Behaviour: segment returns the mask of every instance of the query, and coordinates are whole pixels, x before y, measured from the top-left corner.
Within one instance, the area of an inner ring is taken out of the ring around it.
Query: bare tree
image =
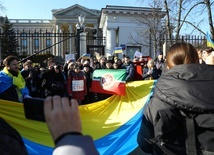
[[[172,37],[174,38],[175,42],[179,41],[179,36],[184,32],[193,33],[198,32],[204,35],[206,34],[202,30],[200,25],[207,21],[204,21],[204,20],[200,18],[202,13],[203,15],[204,13],[205,5],[205,1],[210,1],[208,0],[196,0],[192,1],[188,0],[166,0],[162,1],[163,4],[160,3],[160,8],[161,6],[162,5],[166,14],[165,23],[166,21],[166,34],[170,41],[171,42],[172,41]],[[147,1],[145,0],[140,0],[145,3]],[[210,17],[212,17],[211,13],[208,12]],[[207,4],[208,6],[212,6],[208,3]],[[214,25],[211,22],[210,25]],[[157,0],[153,0],[153,2],[155,1]],[[209,7],[207,7],[210,11]]]
[[[208,13],[208,17],[210,30],[212,41],[214,38],[214,30],[212,18],[212,12],[211,7],[214,2],[211,3],[210,0],[204,0],[204,2],[206,5]]]
[[[5,12],[6,10],[6,9],[2,4],[0,1],[0,12]]]
[[[165,34],[164,24],[163,20],[162,20],[165,15],[165,11],[164,13],[160,7],[159,7],[162,0],[156,0],[152,2],[154,3],[150,3],[150,7],[151,7],[150,11],[144,14],[143,12],[141,17],[136,17],[136,22],[140,25],[142,25],[142,29],[138,30],[136,30],[136,34],[137,32],[138,36],[131,35],[131,39],[137,44],[139,44],[145,47],[149,48],[149,55],[153,55],[153,57],[156,57],[156,53],[154,53],[158,50],[160,50],[160,40],[162,36],[162,34]],[[139,39],[141,38],[144,38],[144,40]]]

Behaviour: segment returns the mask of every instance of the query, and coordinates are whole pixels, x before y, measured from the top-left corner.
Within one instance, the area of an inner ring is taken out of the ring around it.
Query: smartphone
[[[45,122],[44,111],[44,100],[46,99],[42,98],[24,98],[23,101],[24,107],[25,117],[28,119],[39,121]]]

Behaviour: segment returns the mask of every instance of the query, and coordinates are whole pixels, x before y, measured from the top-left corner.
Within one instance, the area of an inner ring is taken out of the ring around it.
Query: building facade
[[[89,53],[94,57],[96,52],[100,55],[110,56],[114,55],[114,47],[123,47],[123,53],[115,55],[121,58],[124,53],[132,58],[137,50],[144,55],[148,56],[149,55],[153,57],[152,52],[154,43],[152,41],[150,33],[144,33],[144,35],[140,35],[140,31],[151,30],[150,26],[145,22],[154,20],[153,8],[137,7],[113,6],[108,5],[100,10],[90,9],[76,4],[64,9],[52,9],[52,19],[45,20],[37,19],[9,19],[10,23],[12,23],[15,31],[17,32],[17,36],[20,46],[19,51],[19,55],[31,55],[35,53],[46,54],[52,54],[64,60],[66,54],[73,54],[76,59],[85,53]],[[78,15],[82,14],[85,18],[81,33],[77,34]],[[158,19],[159,23],[165,15],[161,10],[158,10],[159,15]],[[157,30],[161,30],[160,24],[156,28]],[[92,33],[94,29],[98,30],[96,34]],[[77,52],[77,44],[79,44],[80,49]],[[148,42],[146,46],[142,43]],[[139,22],[140,17],[143,21]]]

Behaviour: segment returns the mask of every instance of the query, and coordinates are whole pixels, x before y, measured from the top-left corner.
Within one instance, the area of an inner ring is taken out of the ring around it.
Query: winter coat
[[[127,75],[126,79],[127,83],[129,81],[134,81],[135,73],[135,67],[133,63],[134,62],[129,61],[131,62],[127,62],[129,63],[127,64],[124,63],[123,67],[121,67],[126,69],[126,75]]]
[[[173,108],[185,110],[186,109],[193,112],[199,112],[204,111],[208,109],[214,111],[214,65],[186,64],[188,65],[179,65],[172,68],[168,70],[159,78],[155,87],[153,96],[145,108],[141,126],[138,135],[137,141],[141,149],[145,152],[155,154],[153,146],[149,142],[149,140],[162,133],[158,129],[154,128],[158,123],[159,116],[159,111],[168,109],[170,112]],[[177,133],[173,135],[169,134],[166,138],[169,144],[175,144],[180,147],[185,146],[185,134],[182,127],[183,125],[176,122],[172,122],[162,127],[167,131],[174,127]],[[203,146],[203,139],[198,139],[201,148],[212,148],[213,143],[206,143],[207,146]],[[202,138],[206,134],[206,133],[201,133]],[[214,138],[214,134],[210,134]],[[170,119],[169,117],[165,119]],[[167,116],[167,113],[164,115]]]
[[[73,72],[68,76],[67,85],[67,91],[69,96],[72,96],[72,98],[77,99],[79,101],[83,100],[85,95],[87,94],[87,89],[86,80],[84,72],[80,71],[78,72],[79,73]]]

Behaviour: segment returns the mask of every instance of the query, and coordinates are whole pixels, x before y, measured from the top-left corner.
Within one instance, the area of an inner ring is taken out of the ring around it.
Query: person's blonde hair
[[[148,60],[147,65],[147,67],[152,68],[155,66],[154,61],[155,60],[152,59]],[[149,67],[149,65],[150,65],[150,66]]]
[[[171,68],[177,65],[184,64],[188,64],[199,63],[199,59],[198,54],[196,49],[192,44],[186,43],[177,43],[173,45],[172,45],[167,53],[166,60],[167,67],[170,69]]]

